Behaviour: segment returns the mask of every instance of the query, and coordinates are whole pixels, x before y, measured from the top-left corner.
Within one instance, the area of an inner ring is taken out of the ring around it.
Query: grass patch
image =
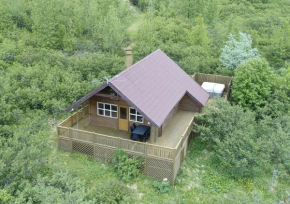
[[[134,18],[132,19],[134,19],[131,25],[128,29],[127,31],[131,42],[134,42],[137,36],[138,31],[141,25],[145,23],[146,19],[145,18],[145,14],[141,13],[139,14],[134,14]]]

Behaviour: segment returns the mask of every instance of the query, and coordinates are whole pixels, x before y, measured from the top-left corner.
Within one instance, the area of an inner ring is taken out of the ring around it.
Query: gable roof
[[[156,126],[160,127],[162,125],[169,113],[187,92],[195,101],[203,107],[209,98],[209,94],[174,62],[164,53],[159,49],[120,73],[109,80],[107,85],[114,89],[121,97],[134,107],[152,123]],[[76,102],[78,105],[88,99],[88,97],[84,97]],[[100,90],[100,87],[86,96],[92,96]],[[73,105],[66,110],[71,110],[74,105]]]

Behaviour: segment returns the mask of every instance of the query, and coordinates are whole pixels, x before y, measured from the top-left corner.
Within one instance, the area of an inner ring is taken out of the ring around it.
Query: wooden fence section
[[[180,139],[175,148],[175,156],[174,156],[172,180],[174,181],[177,175],[179,169],[183,162],[185,155],[186,155],[189,142],[189,137],[193,135],[192,134],[194,118],[192,118],[192,119],[187,126],[187,127]]]
[[[191,77],[200,85],[202,85],[203,82],[210,82],[224,84],[225,86],[225,88],[223,96],[226,98],[228,98],[229,95],[232,82],[232,77],[219,75],[207,74],[200,73],[196,73]]]
[[[182,164],[187,149],[188,141],[193,125],[193,118],[188,125],[176,147],[172,148],[165,147],[147,143],[134,141],[117,137],[99,134],[99,133],[85,131],[72,128],[78,120],[90,118],[88,117],[89,111],[86,112],[86,107],[83,108],[69,118],[65,120],[57,127],[58,135],[58,144],[60,149],[71,152],[75,152],[85,154],[95,159],[96,160],[104,162],[106,158],[111,160],[115,151],[119,148],[124,150],[131,156],[136,156],[141,158],[144,162],[144,167],[141,171],[145,174],[161,180],[166,178],[173,184],[179,169]]]

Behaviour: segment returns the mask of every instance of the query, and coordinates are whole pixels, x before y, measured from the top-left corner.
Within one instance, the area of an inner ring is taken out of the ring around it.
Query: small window
[[[99,102],[97,102],[97,115],[108,117],[114,118],[118,118],[118,114],[117,112],[118,108],[117,105],[105,103]]]
[[[129,120],[135,122],[143,123],[143,116],[135,109],[131,107],[130,106],[129,116]]]
[[[123,119],[127,119],[127,108],[120,107],[120,118]]]

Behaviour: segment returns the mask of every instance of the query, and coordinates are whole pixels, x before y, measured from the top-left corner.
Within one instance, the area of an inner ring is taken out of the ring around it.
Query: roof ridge
[[[159,49],[156,50],[139,61],[127,68],[121,72],[110,79],[109,81],[114,80],[114,79],[119,77],[121,75],[125,73],[133,68],[142,62],[149,58],[155,54],[159,51],[160,51],[166,55],[167,56],[166,54]]]
[[[164,53],[167,58],[169,58],[169,60],[173,61],[177,66],[178,68],[182,70],[183,74],[185,74],[187,78],[191,78],[189,79],[194,80],[192,81],[198,85],[200,85],[190,76],[192,75],[187,74],[184,69],[180,67],[178,63],[177,63],[173,60],[165,53]],[[186,87],[186,91],[188,91],[188,89],[190,85]],[[203,88],[202,90],[207,93]]]

